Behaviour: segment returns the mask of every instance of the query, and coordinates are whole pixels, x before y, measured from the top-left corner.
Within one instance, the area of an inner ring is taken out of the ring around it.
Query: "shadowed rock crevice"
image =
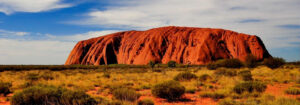
[[[73,48],[65,64],[67,65],[76,64],[90,64],[94,65],[109,64],[146,64],[150,61],[154,61],[158,63],[166,63],[172,60],[184,64],[206,64],[221,59],[237,58],[244,61],[247,55],[251,54],[255,56],[260,60],[271,56],[266,49],[261,39],[257,36],[234,32],[229,30],[205,28],[183,27],[178,27],[171,26],[165,27],[156,28],[145,31],[129,31],[121,32],[81,41]]]

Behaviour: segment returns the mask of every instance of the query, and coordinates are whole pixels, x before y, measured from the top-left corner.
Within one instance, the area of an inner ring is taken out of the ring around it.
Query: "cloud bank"
[[[73,5],[71,4],[62,3],[63,0],[0,0],[0,12],[2,12],[6,14],[11,14],[15,12],[34,12],[32,13],[38,12],[47,11],[55,9],[71,7]]]
[[[94,10],[86,14],[88,17],[74,23],[76,24],[87,25],[97,25],[103,27],[114,27],[130,29],[138,29],[142,30],[156,27],[173,25],[178,26],[206,27],[217,28],[221,28],[233,30],[239,32],[256,35],[260,36],[264,41],[268,49],[269,48],[296,47],[296,44],[290,44],[291,41],[294,42],[300,41],[300,32],[299,28],[300,24],[300,14],[298,13],[300,9],[300,0],[232,0],[150,0],[115,0],[104,10]]]

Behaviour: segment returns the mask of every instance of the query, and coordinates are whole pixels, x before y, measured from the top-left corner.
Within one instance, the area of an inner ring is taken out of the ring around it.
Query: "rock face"
[[[236,58],[244,61],[246,56],[249,54],[256,56],[258,60],[262,60],[263,58],[270,57],[270,55],[266,49],[262,41],[259,37],[235,32],[229,30],[205,28],[183,27],[178,27],[171,26],[167,27],[156,28],[145,31],[132,31],[120,32],[108,35],[90,39],[78,42],[71,52],[65,64],[66,65],[77,64],[90,65],[113,64],[146,64],[150,61],[154,61],[158,63],[166,63],[172,60],[182,64],[206,64],[219,59],[223,59]]]

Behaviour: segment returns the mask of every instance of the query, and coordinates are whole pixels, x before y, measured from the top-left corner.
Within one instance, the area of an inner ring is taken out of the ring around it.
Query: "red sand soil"
[[[0,105],[10,105],[10,102],[8,101],[6,101],[6,97],[2,96],[0,96]],[[10,97],[14,94],[8,94],[7,97]]]
[[[276,84],[272,85],[267,85],[267,88],[265,92],[266,93],[273,95],[276,97],[280,97],[293,98],[295,99],[296,97],[300,97],[300,95],[290,95],[285,93],[285,90],[294,85],[295,84]]]

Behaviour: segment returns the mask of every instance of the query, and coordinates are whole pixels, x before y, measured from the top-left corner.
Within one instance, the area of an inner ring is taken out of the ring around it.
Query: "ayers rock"
[[[258,60],[271,56],[266,49],[261,39],[257,36],[234,32],[229,30],[205,28],[181,27],[170,26],[166,27],[156,28],[145,31],[128,31],[115,33],[78,42],[71,52],[65,64],[66,65],[78,64],[89,65],[114,64],[146,64],[150,61],[154,61],[158,63],[166,63],[172,60],[182,64],[206,64],[219,59],[223,59],[236,58],[244,61],[246,56],[249,54],[256,56]]]

